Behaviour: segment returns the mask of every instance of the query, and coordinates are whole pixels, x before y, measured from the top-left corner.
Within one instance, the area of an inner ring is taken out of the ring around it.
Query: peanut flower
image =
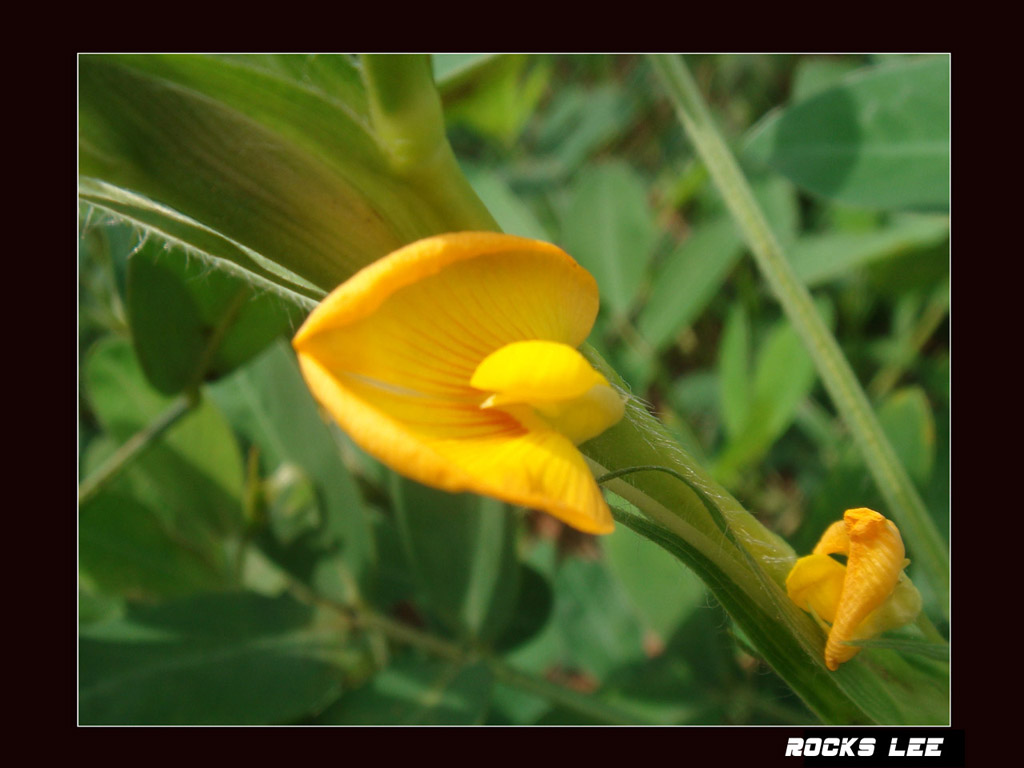
[[[832,524],[825,532],[811,554],[798,560],[786,580],[787,592],[793,601],[829,625],[825,654],[826,666],[833,671],[860,651],[851,641],[866,639],[914,620],[921,609],[921,595],[903,571],[908,564],[901,536],[895,525],[879,513],[866,508],[846,510],[843,520]],[[847,558],[846,566],[832,558],[829,554],[845,554]]]
[[[305,379],[316,399],[362,448],[407,478],[451,492],[470,491],[545,511],[585,533],[609,533],[614,526],[606,503],[577,446],[615,424],[624,414],[623,396],[576,351],[591,331],[599,307],[595,279],[562,250],[551,244],[497,233],[452,233],[417,241],[366,267],[332,292],[311,314],[292,341]]]

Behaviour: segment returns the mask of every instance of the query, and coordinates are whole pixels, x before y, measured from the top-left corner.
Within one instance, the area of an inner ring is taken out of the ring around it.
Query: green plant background
[[[561,723],[753,724],[820,723],[819,716],[774,673],[693,572],[660,546],[623,525],[607,537],[585,537],[541,515],[477,497],[440,494],[403,480],[368,457],[317,412],[286,340],[339,274],[434,230],[444,214],[420,204],[425,182],[412,176],[395,185],[366,129],[376,108],[363,89],[359,60],[347,56],[141,57],[80,59],[79,473],[84,491],[79,511],[79,716],[82,723],[554,724]],[[765,284],[704,165],[694,154],[648,59],[631,56],[449,56],[431,57],[449,140],[467,181],[504,231],[559,243],[595,275],[602,292],[602,313],[589,340],[694,458],[766,526],[806,554],[826,526],[851,507],[886,505],[817,376],[814,363]],[[939,56],[719,56],[685,57],[778,240],[871,400],[881,425],[939,531],[949,540],[949,380],[948,57]],[[946,722],[948,686],[941,663],[899,634],[891,639],[920,695],[904,721]],[[120,471],[94,484],[121,447],[147,429],[153,437]],[[946,633],[944,600],[920,581],[930,615]]]

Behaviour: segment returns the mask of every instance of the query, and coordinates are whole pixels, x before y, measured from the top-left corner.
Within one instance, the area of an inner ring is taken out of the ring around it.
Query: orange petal
[[[905,564],[905,550],[899,531],[893,523],[877,512],[866,508],[846,510],[844,522],[849,540],[849,547],[846,576],[832,628],[826,645],[825,656],[826,664],[832,671],[858,653],[859,648],[844,643],[854,638],[856,630],[869,614],[884,603],[894,591]]]
[[[827,555],[830,554],[848,554],[850,543],[846,524],[843,519],[832,524],[823,534],[813,551],[813,554]]]

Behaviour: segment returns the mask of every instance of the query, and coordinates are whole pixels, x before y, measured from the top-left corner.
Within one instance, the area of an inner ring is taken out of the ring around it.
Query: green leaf
[[[883,297],[896,297],[910,291],[923,291],[948,290],[948,282],[950,278],[950,250],[949,241],[944,239],[930,247],[899,253],[890,258],[873,262],[868,266],[867,273],[869,287]]]
[[[726,322],[719,351],[719,378],[721,397],[721,413],[723,422],[730,436],[739,435],[749,420],[752,393],[750,379],[751,375],[750,350],[751,345],[749,323],[747,316],[741,304],[737,303],[730,312]]]
[[[320,99],[342,105],[360,119],[369,120],[369,110],[358,64],[354,56],[325,54],[219,54],[214,57],[234,65],[263,72],[278,80],[284,80],[305,91],[315,93]]]
[[[937,643],[913,637],[883,637],[874,639],[857,641],[857,646],[864,648],[882,648],[894,650],[904,654],[917,654],[934,660],[948,662],[949,658],[949,645],[944,643]]]
[[[360,584],[366,587],[373,576],[377,561],[372,530],[357,484],[341,459],[340,448],[320,414],[300,374],[294,355],[284,342],[272,346],[248,365],[209,388],[210,392],[237,429],[259,448],[264,474],[271,475],[284,467],[298,467],[315,491],[315,502],[320,514],[313,538],[305,543],[323,552],[342,547],[345,561]],[[303,575],[308,576],[313,563],[307,563]]]
[[[505,55],[487,58],[470,55],[433,55],[435,78],[440,67],[445,72],[441,86],[447,125],[464,123],[482,134],[493,137],[506,146],[512,146],[523,130],[543,93],[550,76],[550,65],[545,61],[523,55]]]
[[[791,421],[799,402],[808,395],[815,379],[815,372],[812,362],[795,330],[787,323],[779,323],[769,334],[759,351],[753,386],[754,399],[751,419],[760,423],[759,430],[766,434],[779,434]]]
[[[384,168],[367,131],[345,108],[258,69],[204,56],[84,56],[79,59],[80,172],[132,190],[171,207],[328,290],[363,265],[397,248],[407,240],[395,232],[357,186],[360,162]]]
[[[107,217],[90,205],[83,203],[80,207],[79,247],[79,265],[80,303],[91,294],[98,305],[102,300],[106,307],[94,306],[80,307],[80,314],[85,315],[100,312],[113,314],[119,310],[126,294],[126,282],[127,262],[130,252],[138,242],[138,234],[135,228],[122,222],[99,222]],[[108,321],[105,325],[108,330],[115,326]]]
[[[251,540],[260,552],[281,569],[310,588],[320,597],[342,604],[350,604],[363,598],[359,587],[365,585],[375,573],[364,574],[363,585],[359,584],[355,570],[360,564],[345,545],[321,508],[314,484],[301,468],[291,464],[281,464],[273,475],[261,484],[262,514],[256,517],[262,525],[255,529]],[[271,583],[260,570],[246,570],[246,587],[263,592]],[[252,565],[255,558],[247,558],[246,565]]]
[[[801,57],[798,61],[793,77],[790,96],[790,102],[799,103],[840,84],[843,78],[859,67],[856,62],[850,59],[834,57],[823,58],[813,57]]]
[[[317,718],[319,724],[367,725],[467,725],[481,723],[486,714],[493,684],[492,675],[486,666],[480,663],[465,666],[448,662],[423,659],[412,655],[404,655],[376,674],[366,685],[347,693]]]
[[[493,688],[492,703],[485,725],[527,725],[536,724],[539,718],[551,708],[547,700],[539,696],[525,692],[519,688],[502,684],[498,682]]]
[[[219,537],[240,530],[242,524],[241,507],[243,472],[239,448],[226,420],[213,404],[204,400],[134,461],[111,487],[129,492],[160,516],[161,523],[178,535],[212,553],[220,550]],[[128,342],[111,338],[94,346],[84,363],[84,390],[100,423],[119,444],[124,442],[162,415],[173,401],[153,390],[146,380]]]
[[[517,602],[520,567],[516,555],[516,517],[510,508],[502,502],[469,494],[451,494],[423,486],[394,474],[391,486],[393,503],[403,541],[418,584],[433,614],[451,631],[461,636],[490,641],[500,635],[510,621]]]
[[[698,606],[704,602],[704,588],[701,582],[679,561],[653,543],[639,536],[624,526],[618,526],[613,534],[601,538],[602,548],[612,569],[648,626],[656,632],[662,641],[667,640],[679,624]]]
[[[630,167],[621,163],[613,162],[588,168],[581,172],[571,194],[571,201],[563,223],[563,239],[566,250],[596,277],[603,302],[617,319],[628,315],[644,283],[648,263],[652,255],[657,233],[653,212],[648,204],[646,191],[641,180]]]
[[[681,245],[671,252],[655,276],[650,295],[640,309],[637,322],[638,330],[651,345],[660,350],[670,343],[677,331],[693,323],[710,301],[742,254],[742,247],[731,220],[724,216],[711,222],[698,225]]]
[[[523,564],[520,571],[519,580],[518,600],[509,622],[495,644],[496,649],[503,652],[514,649],[536,637],[547,625],[552,613],[554,600],[551,586],[546,578],[534,568]]]
[[[623,587],[604,562],[570,557],[561,563],[555,574],[555,618],[562,637],[562,665],[571,669],[580,669],[601,680],[615,667],[624,663],[643,658],[644,654],[642,619]]]
[[[287,597],[270,599],[247,593],[203,595],[151,607],[132,607],[124,618],[83,627],[79,641],[79,716],[82,724],[259,724],[286,723],[315,712],[337,694],[341,680],[335,664],[346,652],[343,632],[310,609]]]
[[[900,460],[917,483],[922,484],[930,477],[935,458],[936,446],[936,424],[932,408],[924,391],[916,386],[893,391],[878,407],[879,421]],[[830,473],[828,482],[815,499],[815,508],[821,505],[835,510],[855,506],[848,499],[863,500],[863,506],[881,505],[881,499],[877,492],[864,482],[864,464],[856,450],[848,449],[841,454],[838,466]]]
[[[709,464],[703,447],[716,444],[721,424],[721,389],[717,373],[712,370],[699,370],[676,378],[667,393],[672,410],[667,412],[663,420],[672,433],[678,437],[681,447],[698,462],[705,466]],[[679,422],[685,422],[680,429],[676,426]]]
[[[622,666],[614,671],[599,693],[603,700],[633,712],[642,712],[648,722],[659,724],[685,724],[720,723],[730,716],[723,705],[738,697],[730,695],[737,682],[738,672],[734,642],[727,634],[730,630],[728,619],[721,607],[716,605],[692,606],[688,616],[673,635],[665,638],[667,642],[662,652],[654,658]],[[647,548],[676,560],[652,542],[647,541]],[[690,579],[699,585],[698,580],[691,574]]]
[[[89,585],[89,575],[79,571],[78,620],[80,626],[116,619],[124,614],[125,602],[122,598],[95,591],[93,585]]]
[[[526,562],[520,570],[520,596],[517,604],[517,614],[510,623],[506,633],[495,643],[495,647],[503,649],[503,659],[516,669],[542,676],[562,662],[564,641],[558,624],[555,603],[557,598],[556,571],[559,557],[554,539],[544,538],[532,542],[525,554]],[[540,625],[539,629],[523,642],[516,642],[517,627],[521,618],[529,620],[529,614],[536,614],[534,621]],[[525,708],[539,714],[536,707],[537,700],[533,699]],[[521,609],[528,612],[521,617],[518,613]],[[510,640],[516,641],[514,648]],[[531,607],[523,608],[528,603]]]
[[[638,311],[637,328],[650,344],[660,351],[670,343],[677,332],[695,321],[718,292],[743,252],[743,243],[732,221],[724,211],[694,222],[692,231],[679,247],[670,252],[656,271],[649,296]],[[770,176],[754,186],[755,195],[762,204],[774,232],[781,242],[788,243],[795,238],[799,223],[799,213],[795,194],[791,185],[779,176]],[[716,197],[711,208],[716,212],[723,204]]]
[[[228,273],[208,269],[200,259],[190,259],[184,252],[171,252],[150,237],[132,256],[129,263],[128,309],[136,347],[146,372],[161,371],[163,380],[180,381],[182,386],[199,381],[201,377],[218,377],[230,372],[253,357],[277,336],[297,328],[304,315],[300,309],[272,294],[259,291],[246,281]],[[168,362],[179,343],[192,354],[177,367]],[[165,297],[179,295],[178,304],[168,306]]]
[[[347,63],[332,69],[337,78],[315,76],[310,84],[300,75],[307,62],[319,71],[317,60],[295,61],[285,69],[254,58],[178,55],[88,56],[79,58],[79,157],[81,174],[156,200],[240,247],[278,265],[325,291],[331,289],[362,267],[409,242],[437,233],[471,228],[486,213],[458,172],[442,133],[437,138],[444,151],[431,156],[429,167],[399,173],[368,126],[366,96],[346,72]]]
[[[431,59],[433,75],[442,90],[449,88],[467,76],[471,77],[481,69],[486,67],[497,56],[494,54],[432,54]]]
[[[551,241],[550,235],[530,209],[522,202],[499,174],[491,170],[470,166],[465,169],[470,182],[478,195],[494,216],[503,232],[544,241]]]
[[[82,505],[79,510],[78,540],[79,565],[98,588],[108,593],[136,598],[173,597],[200,591],[226,587],[231,581],[225,570],[219,570],[193,550],[174,540],[152,512],[133,498],[112,493],[102,493]]]
[[[223,375],[254,356],[276,336],[299,325],[302,315],[299,309],[268,293],[258,293],[249,283],[225,273],[211,270],[199,259],[189,259],[187,253],[170,251],[157,237],[147,237],[133,253],[129,261],[127,308],[136,352],[149,381],[161,392],[172,394],[197,386],[205,378]]]
[[[764,454],[772,444],[792,423],[802,400],[810,394],[816,380],[816,370],[804,344],[788,321],[778,321],[759,347],[752,381],[748,381],[745,366],[732,359],[741,353],[733,350],[732,340],[723,340],[723,355],[720,367],[720,378],[723,390],[723,415],[732,414],[725,421],[730,430],[729,441],[716,461],[715,472],[727,485],[735,482],[735,473]],[[829,310],[822,313],[828,318],[833,313]],[[746,394],[745,403],[740,399]]]
[[[812,193],[841,202],[875,208],[946,211],[949,204],[949,56],[927,56],[862,70],[845,79],[842,84],[768,117],[753,133],[745,152],[748,159],[766,163]]]
[[[133,192],[91,178],[79,178],[79,197],[83,204],[84,231],[97,230],[93,224],[109,220],[125,225],[129,225],[146,236],[151,236],[184,249],[190,258],[200,259],[210,268],[225,272],[250,284],[260,291],[274,294],[302,309],[312,310],[326,292],[259,254],[236,243],[196,221]],[[118,279],[122,282],[126,270],[117,269]],[[139,237],[132,235],[131,240],[136,243]],[[122,284],[122,295],[126,292]]]
[[[592,87],[566,87],[556,92],[551,106],[547,108],[536,139],[538,151],[546,156],[545,170],[556,177],[571,174],[592,155],[620,135],[634,117],[635,105],[622,88],[614,85],[602,84]]]
[[[173,395],[197,384],[202,374],[208,332],[186,287],[171,270],[155,261],[163,246],[153,240],[147,240],[140,247],[145,253],[140,257],[137,251],[129,261],[128,276],[128,313],[136,354],[151,384],[164,394]]]
[[[377,515],[373,521],[373,529],[375,545],[378,553],[378,559],[371,597],[374,604],[385,610],[389,610],[398,604],[409,601],[415,594],[416,582],[399,532],[393,518]]]
[[[897,219],[883,228],[866,232],[832,232],[802,236],[789,248],[788,257],[794,270],[806,285],[814,286],[848,275],[858,267],[938,245],[948,236],[949,224],[946,218],[907,215]]]
[[[879,410],[879,419],[897,454],[913,479],[923,485],[930,477],[935,458],[936,442],[936,428],[932,408],[924,391],[919,387],[910,387],[891,393]]]

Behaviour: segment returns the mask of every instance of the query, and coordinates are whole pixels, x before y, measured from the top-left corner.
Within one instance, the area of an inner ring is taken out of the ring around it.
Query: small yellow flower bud
[[[802,609],[812,612],[820,620],[830,624],[825,652],[826,666],[833,671],[860,651],[849,642],[871,637],[914,620],[921,609],[921,596],[903,570],[908,564],[901,536],[893,523],[877,512],[864,508],[846,510],[844,518],[827,529],[811,555],[800,559],[789,574],[786,584],[788,594]],[[846,554],[846,566],[831,558],[829,554]]]

